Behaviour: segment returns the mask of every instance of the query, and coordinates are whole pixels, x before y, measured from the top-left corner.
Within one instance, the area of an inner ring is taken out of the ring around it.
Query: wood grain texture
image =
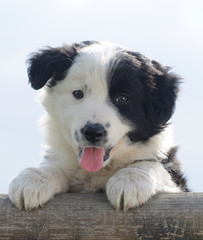
[[[130,210],[126,213],[122,211],[116,212],[108,201],[105,194],[101,193],[90,194],[69,193],[58,195],[52,200],[46,204],[43,208],[35,209],[30,212],[20,211],[14,208],[6,195],[0,195],[0,240],[6,240],[17,239],[22,240],[26,239],[33,240],[39,239],[56,240],[68,239],[75,240],[124,240],[143,240],[148,239],[157,240],[161,239],[166,240],[170,239],[199,240],[203,239],[203,193],[158,194],[151,199],[148,203],[141,207]]]

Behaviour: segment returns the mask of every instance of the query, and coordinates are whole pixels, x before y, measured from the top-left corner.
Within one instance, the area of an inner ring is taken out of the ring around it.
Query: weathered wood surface
[[[196,240],[203,239],[203,193],[160,194],[156,195],[144,206],[130,210],[126,213],[122,211],[116,212],[107,200],[106,195],[102,193],[90,194],[78,194],[69,193],[63,194],[57,196],[42,208],[36,209],[30,212],[20,211],[11,205],[7,195],[0,195],[0,239],[3,240],[17,239],[22,240],[26,239],[33,240],[37,239],[58,240],[64,239],[79,240],[119,240],[123,239],[128,240],[141,240],[150,239],[154,240],[165,239],[163,240],[172,239]]]

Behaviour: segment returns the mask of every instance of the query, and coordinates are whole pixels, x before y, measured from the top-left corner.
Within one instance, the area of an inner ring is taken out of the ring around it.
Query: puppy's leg
[[[144,161],[138,162],[133,164],[126,168],[120,170],[107,181],[106,191],[108,198],[114,207],[118,210],[122,208],[126,211],[127,209],[144,204],[148,200],[155,194],[158,192],[181,192],[180,188],[173,182],[169,174],[164,168],[161,163],[157,162]]]
[[[34,208],[41,206],[49,200],[56,194],[62,192],[66,192],[68,189],[69,183],[68,179],[62,170],[56,167],[52,166],[43,166],[39,168],[28,168],[19,173],[16,177],[11,180],[9,187],[9,197],[12,202],[17,208],[21,209],[24,207],[26,211],[28,211]]]

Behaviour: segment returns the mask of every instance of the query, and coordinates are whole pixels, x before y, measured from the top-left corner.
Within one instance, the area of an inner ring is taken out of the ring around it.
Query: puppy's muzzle
[[[97,124],[88,123],[84,126],[85,127],[81,129],[81,132],[87,141],[93,144],[95,144],[103,141],[107,134],[106,130],[104,128],[101,124],[95,123]]]

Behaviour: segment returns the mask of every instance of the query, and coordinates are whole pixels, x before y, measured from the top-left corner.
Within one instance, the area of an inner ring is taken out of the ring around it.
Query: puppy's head
[[[29,60],[29,66],[28,70],[29,80],[34,89],[43,89],[43,103],[62,135],[66,142],[70,144],[75,150],[82,167],[89,172],[95,172],[99,170],[108,163],[111,156],[111,150],[124,138],[129,139],[128,144],[133,144],[136,142],[145,142],[151,137],[161,132],[172,115],[178,90],[178,84],[179,80],[176,75],[169,73],[169,69],[154,61],[151,61],[139,53],[132,52],[119,46],[110,43],[88,42],[84,42],[70,46],[64,46],[60,48],[48,48],[33,54]]]

